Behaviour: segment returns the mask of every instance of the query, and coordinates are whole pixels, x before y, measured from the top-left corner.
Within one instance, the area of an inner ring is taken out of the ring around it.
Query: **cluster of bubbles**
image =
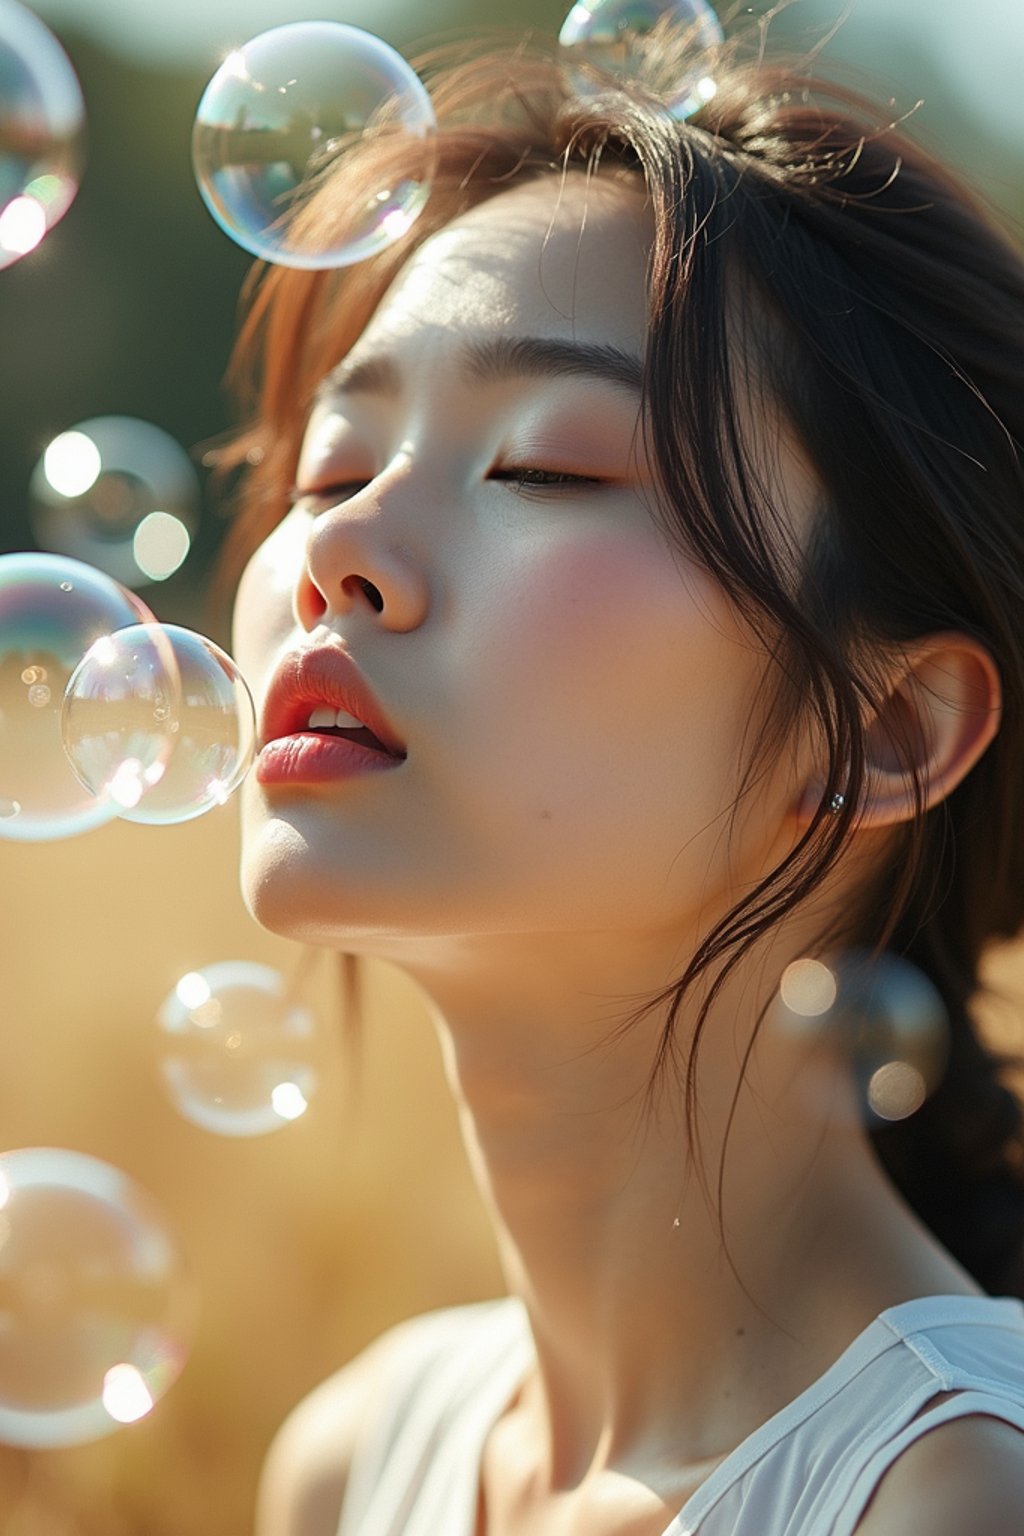
[[[62,1148],[29,1148],[0,1154],[0,1443],[43,1450],[93,1441],[147,1415],[177,1379],[185,1363],[196,1325],[196,1297],[180,1247],[157,1204],[132,1178],[96,1158]],[[217,963],[183,975],[156,1014],[159,1077],[170,1103],[188,1122],[227,1137],[259,1136],[293,1123],[304,1114],[318,1083],[321,1039],[315,1016],[299,995],[298,985],[270,967],[247,960]]]
[[[199,103],[193,131],[193,165],[199,192],[218,225],[240,246],[267,262],[307,269],[343,267],[373,256],[407,234],[429,198],[436,163],[436,121],[429,95],[409,63],[379,38],[358,28],[330,21],[307,21],[275,27],[229,53],[211,80]],[[567,17],[558,38],[579,94],[604,93],[610,78],[645,79],[659,91],[671,116],[685,120],[714,96],[716,87],[707,63],[725,36],[707,0],[579,0]],[[664,81],[651,73],[649,39],[668,30],[684,44]],[[336,191],[336,171],[346,169],[344,196]]]
[[[77,193],[82,164],[83,98],[77,77],[62,47],[42,22],[16,0],[0,0],[0,269],[6,268],[35,249],[68,209]]]
[[[949,1055],[950,1033],[948,1014],[936,988],[919,969],[898,956],[850,950],[831,960],[803,958],[790,964],[782,975],[776,1013],[777,1023],[789,1037],[824,1049],[828,1060],[840,1060],[851,1069],[862,1118],[870,1127],[902,1120],[917,1112],[942,1081]],[[813,1076],[816,1112],[832,1108],[836,1081],[827,1070],[823,1077]]]
[[[61,1447],[94,1440],[146,1415],[174,1382],[184,1364],[195,1325],[194,1297],[181,1252],[159,1208],[135,1182],[111,1166],[79,1152],[56,1148],[31,1148],[0,1154],[0,1442],[32,1448]]]
[[[34,538],[41,549],[92,564],[116,581],[132,588],[167,579],[181,566],[189,551],[198,520],[200,497],[198,477],[186,452],[172,436],[147,421],[121,416],[105,416],[82,421],[52,438],[31,474],[29,514]]]
[[[73,836],[118,817],[149,823],[181,823],[224,803],[248,771],[255,749],[255,713],[250,691],[232,659],[210,639],[175,625],[159,625],[137,596],[85,563],[45,553],[19,553],[0,557],[0,838],[37,841]]]

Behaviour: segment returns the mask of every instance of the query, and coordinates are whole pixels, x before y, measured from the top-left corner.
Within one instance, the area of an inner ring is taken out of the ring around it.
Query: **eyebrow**
[[[500,336],[464,344],[460,351],[461,370],[468,382],[489,383],[516,377],[590,377],[638,392],[642,388],[643,368],[642,359],[614,345],[583,343],[549,338]],[[350,355],[328,374],[316,392],[318,400],[345,393],[371,393],[393,398],[401,392],[401,373],[393,359],[383,354],[360,357]]]

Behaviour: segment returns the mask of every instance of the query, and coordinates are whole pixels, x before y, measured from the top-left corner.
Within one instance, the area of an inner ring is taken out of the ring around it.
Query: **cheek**
[[[514,577],[489,594],[487,617],[474,650],[478,685],[489,690],[489,715],[495,734],[523,776],[523,786],[538,786],[544,771],[569,769],[572,784],[584,780],[599,793],[635,795],[638,788],[677,793],[682,783],[716,802],[731,780],[760,669],[750,644],[742,642],[735,622],[716,588],[673,558],[656,536],[612,531],[562,543],[554,541],[518,564]]]

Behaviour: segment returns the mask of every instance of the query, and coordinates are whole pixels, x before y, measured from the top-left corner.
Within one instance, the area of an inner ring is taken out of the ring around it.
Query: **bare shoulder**
[[[401,1324],[382,1335],[350,1363],[330,1377],[297,1404],[279,1428],[264,1460],[257,1497],[255,1536],[336,1536],[344,1493],[358,1428],[381,1374],[401,1350],[411,1324]]]
[[[950,1421],[926,1433],[903,1453],[884,1477],[856,1531],[856,1536],[918,1536],[926,1530],[930,1536],[1020,1536],[1024,1507],[1024,1433],[1006,1422],[980,1414]]]

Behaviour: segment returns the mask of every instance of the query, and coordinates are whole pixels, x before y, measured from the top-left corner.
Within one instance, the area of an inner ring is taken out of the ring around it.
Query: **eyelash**
[[[580,487],[600,487],[607,483],[598,478],[569,472],[550,471],[532,466],[512,466],[492,471],[487,478],[502,483],[510,484],[518,494],[525,494],[573,489]],[[292,488],[290,498],[292,505],[310,509],[318,503],[336,503],[357,492],[370,482],[359,480],[337,484],[321,490],[304,490],[297,486]]]

